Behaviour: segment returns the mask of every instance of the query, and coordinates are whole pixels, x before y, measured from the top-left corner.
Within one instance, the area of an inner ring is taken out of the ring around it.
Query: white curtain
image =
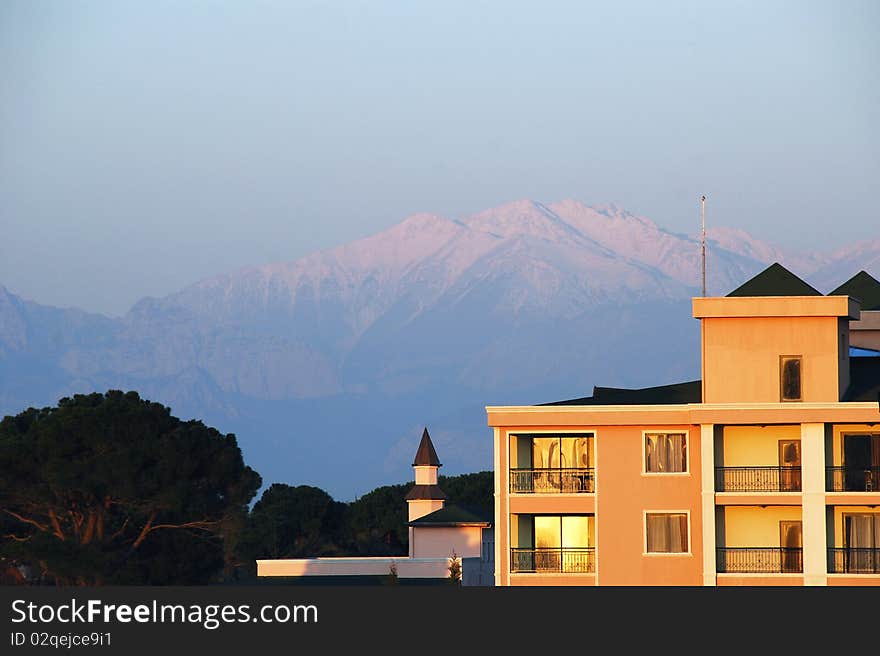
[[[846,546],[851,551],[847,554],[849,559],[849,571],[857,572],[862,571],[869,572],[873,570],[873,553],[868,550],[880,547],[880,515],[866,514],[862,515],[845,515],[845,528]]]

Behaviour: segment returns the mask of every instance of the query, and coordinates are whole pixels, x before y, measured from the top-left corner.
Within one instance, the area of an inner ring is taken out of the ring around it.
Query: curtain
[[[646,519],[646,526],[647,548],[648,552],[665,553],[684,553],[688,551],[687,536],[687,515],[682,513],[675,513],[671,514],[647,514]]]
[[[659,448],[658,442],[661,436],[648,434],[646,438],[645,448],[646,450],[645,454],[646,472],[654,472],[663,471],[660,469]]]
[[[665,471],[670,472],[682,472],[686,471],[686,451],[685,436],[682,434],[672,434],[667,436],[667,459]]]
[[[647,472],[686,472],[686,440],[684,434],[647,434],[645,444],[645,463]]]
[[[877,547],[877,535],[874,527],[880,528],[880,515],[875,516],[867,514],[863,515],[848,515],[844,516],[845,526],[845,533],[848,561],[847,571],[858,572],[870,572],[873,567],[873,553],[869,550]]]
[[[670,541],[671,551],[680,552],[688,552],[687,535],[687,516],[684,514],[670,515]]]
[[[570,466],[576,468],[591,468],[591,459],[590,438],[579,437],[569,441],[571,445],[571,451]]]

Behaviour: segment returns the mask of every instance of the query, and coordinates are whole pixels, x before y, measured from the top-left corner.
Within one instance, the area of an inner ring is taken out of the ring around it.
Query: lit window
[[[645,518],[646,553],[688,553],[689,549],[688,542],[688,518],[686,513],[646,513]]]
[[[686,434],[682,433],[645,433],[645,473],[683,473],[687,472]]]
[[[800,401],[802,397],[801,387],[802,360],[801,356],[780,356],[780,369],[781,401]]]

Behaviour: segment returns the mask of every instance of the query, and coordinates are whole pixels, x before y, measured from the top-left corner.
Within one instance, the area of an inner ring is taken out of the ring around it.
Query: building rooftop
[[[823,296],[820,292],[778,263],[774,263],[727,295],[729,297],[796,296]]]
[[[600,387],[593,387],[593,396],[541,404],[545,406],[564,405],[639,405],[700,403],[702,399],[702,380],[684,382],[647,388],[635,389]]]
[[[582,405],[656,405],[702,403],[702,380],[636,389],[604,387],[595,386],[591,396],[538,404],[542,406]],[[730,297],[809,296],[824,296],[820,292],[778,263],[774,263],[726,296]],[[851,383],[844,397],[843,401],[876,401],[880,392],[880,358],[870,357],[850,357]],[[860,272],[831,292],[827,296],[849,296],[861,300],[863,310],[880,310],[880,282],[864,271]],[[863,356],[880,355],[868,349],[850,350],[850,356]]]
[[[493,519],[491,515],[478,509],[453,505],[449,505],[419,518],[408,523],[409,526],[480,526],[491,527]]]
[[[828,295],[846,295],[858,299],[861,303],[861,310],[873,311],[880,310],[880,282],[863,270],[829,293]]]
[[[442,466],[440,462],[427,430],[427,428],[425,428],[412,466]]]

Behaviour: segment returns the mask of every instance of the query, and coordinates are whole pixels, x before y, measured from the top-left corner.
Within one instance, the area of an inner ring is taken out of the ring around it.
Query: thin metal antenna
[[[702,278],[702,296],[706,297],[706,243],[705,212],[705,204],[706,196],[702,195],[701,199],[702,215],[702,262],[701,266]]]

